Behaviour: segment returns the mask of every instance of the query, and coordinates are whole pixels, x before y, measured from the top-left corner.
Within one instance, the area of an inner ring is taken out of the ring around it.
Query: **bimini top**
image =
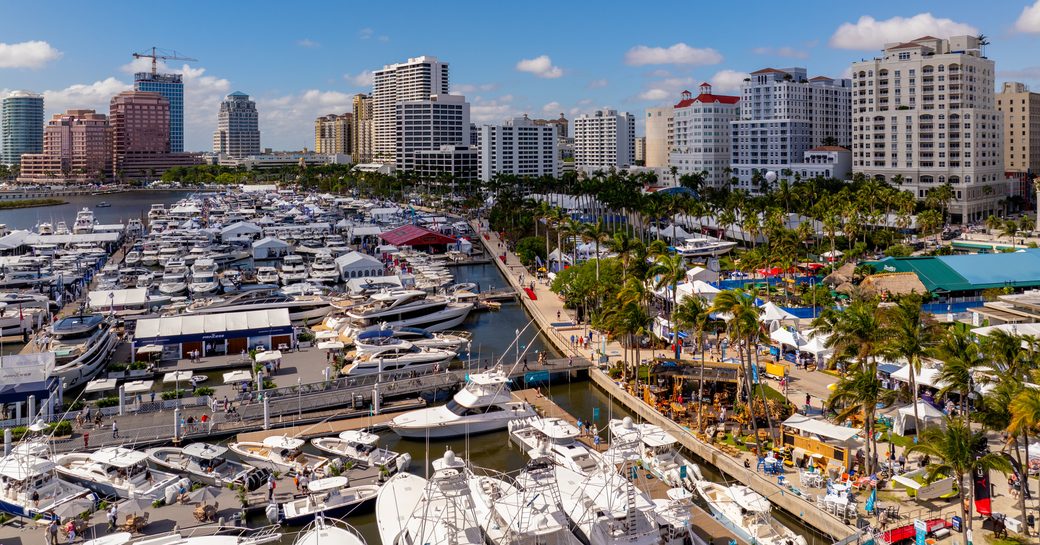
[[[483,373],[476,373],[469,375],[469,381],[474,384],[480,386],[490,386],[506,384],[510,382],[510,378],[504,374],[501,370],[492,370],[491,372]]]
[[[88,315],[77,315],[64,318],[60,320],[52,326],[52,332],[56,334],[70,334],[90,331],[98,326],[104,320],[104,316],[99,314],[90,314]]]
[[[575,426],[560,418],[553,417],[551,418],[540,418],[532,421],[531,426],[548,438],[554,440],[568,439],[578,437],[579,431]]]
[[[379,439],[378,435],[362,430],[347,430],[339,433],[339,439],[344,441],[366,445],[375,445]]]
[[[284,436],[271,436],[263,439],[263,446],[270,448],[278,448],[292,450],[301,447],[305,442],[301,439]]]
[[[753,512],[766,513],[770,511],[770,504],[763,496],[744,486],[740,485],[735,485],[728,488],[729,494],[735,503],[745,510]]]
[[[106,465],[119,468],[126,468],[134,466],[147,460],[147,454],[143,452],[133,450],[120,447],[104,447],[90,455],[90,459],[95,462]]]
[[[0,476],[17,481],[25,481],[37,476],[46,474],[50,472],[54,469],[55,465],[52,461],[32,455],[25,455],[13,454],[0,459]]]
[[[228,451],[227,447],[205,443],[193,443],[186,446],[181,450],[183,454],[190,457],[205,460],[210,460],[218,458],[222,456]]]
[[[349,483],[348,478],[343,476],[333,476],[310,481],[307,486],[307,490],[312,493],[318,493],[345,488]]]

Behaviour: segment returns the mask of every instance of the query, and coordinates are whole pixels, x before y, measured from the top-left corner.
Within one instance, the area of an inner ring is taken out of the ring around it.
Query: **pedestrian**
[[[153,403],[155,402],[155,398],[156,394],[153,390],[150,394],[150,402]]]
[[[86,430],[83,434],[83,440],[84,448],[85,450],[90,447],[89,446],[89,440],[90,434]]]
[[[47,528],[47,539],[48,545],[57,545],[58,541],[58,535],[59,525],[57,519],[52,519],[49,524]]]
[[[523,370],[527,371],[529,369],[528,362],[526,354],[523,358],[522,363],[523,361]]]
[[[556,316],[557,321],[560,321],[561,319],[561,312],[558,310],[557,309]]]
[[[76,539],[76,529],[74,520],[70,520],[67,529],[68,539],[68,543],[73,543]]]
[[[117,517],[115,504],[112,504],[107,513],[108,529],[110,531],[116,530]]]
[[[299,474],[297,474],[293,476],[293,480],[296,491],[298,494],[300,491],[300,481]]]
[[[575,335],[572,334],[570,337],[570,342],[572,349],[575,345]]]
[[[486,370],[488,369],[488,360],[489,359],[485,358],[483,360],[483,369]]]
[[[115,438],[119,438],[117,422],[113,419],[111,428],[112,432],[112,437]]]
[[[805,404],[807,408],[807,411],[811,406],[811,394],[807,393],[806,392],[805,400]]]
[[[568,356],[568,367],[573,366],[573,355],[569,355],[571,356]]]
[[[31,499],[35,508],[39,508],[39,503],[40,497],[38,489],[34,489],[32,495],[31,494]]]
[[[273,496],[276,486],[273,476],[269,476],[267,484],[267,493],[269,502],[273,500]]]

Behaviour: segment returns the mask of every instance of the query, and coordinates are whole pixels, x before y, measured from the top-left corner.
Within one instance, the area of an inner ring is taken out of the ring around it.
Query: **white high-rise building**
[[[649,108],[646,110],[645,131],[645,147],[644,166],[654,168],[668,167],[669,162],[669,153],[673,143],[673,108],[669,106]]]
[[[436,57],[421,56],[402,63],[387,65],[373,74],[372,110],[373,154],[376,161],[387,163],[395,163],[397,143],[397,106],[399,102],[421,100],[426,100],[432,95],[447,95],[449,91],[448,63],[440,62]]]
[[[634,118],[630,113],[609,109],[602,109],[590,114],[584,114],[577,117],[574,122],[574,159],[575,169],[588,172],[597,170],[624,169],[634,165],[635,149],[635,125]]]
[[[721,187],[730,181],[727,172],[731,158],[731,123],[738,119],[740,97],[713,94],[710,83],[702,83],[699,87],[699,94],[695,97],[688,91],[683,91],[680,101],[674,106],[672,114],[672,141],[668,158],[668,165],[677,169],[679,175],[707,172],[704,182],[707,186]]]
[[[806,151],[819,146],[836,146],[849,147],[851,140],[850,115],[850,80],[829,78],[820,76],[808,80],[805,67],[781,69],[767,68],[752,73],[741,87],[739,119],[731,123],[731,172],[738,180],[738,187],[754,193],[760,190],[752,181],[757,173],[761,175],[773,170],[779,177],[794,164],[803,162]]]
[[[416,157],[415,152],[439,150],[444,146],[461,146],[466,147],[470,145],[470,106],[462,95],[431,95],[422,100],[399,101],[396,106],[395,125],[395,148],[394,153],[397,170],[414,170]]]
[[[999,201],[1008,195],[1008,184],[1004,175],[1004,150],[1002,117],[995,104],[995,62],[981,55],[981,44],[976,36],[959,36],[943,39],[928,36],[908,42],[887,44],[880,58],[852,63],[854,87],[853,122],[853,171],[890,182],[924,200],[932,189],[950,183],[955,197],[949,206],[953,221],[967,222],[982,219],[999,209]]]
[[[545,124],[539,125],[525,115],[508,120],[503,125],[484,125],[479,128],[479,176],[481,180],[488,181],[497,173],[527,177],[556,176],[558,163],[557,131],[554,126]]]
[[[254,100],[250,100],[249,95],[236,91],[226,96],[221,103],[218,115],[218,126],[213,138],[213,152],[217,154],[223,154],[238,158],[260,154],[260,132],[258,126],[258,114]]]

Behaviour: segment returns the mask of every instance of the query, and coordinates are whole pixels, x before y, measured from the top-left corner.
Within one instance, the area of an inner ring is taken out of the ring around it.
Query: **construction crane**
[[[135,59],[146,58],[151,58],[151,73],[153,76],[157,74],[157,60],[177,60],[191,62],[197,62],[197,59],[181,56],[175,51],[166,51],[153,46],[150,52],[136,53],[132,54]]]

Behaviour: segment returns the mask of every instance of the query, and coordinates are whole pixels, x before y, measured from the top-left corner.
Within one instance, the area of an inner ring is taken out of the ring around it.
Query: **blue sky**
[[[641,114],[646,107],[672,102],[678,92],[706,80],[716,83],[716,92],[733,90],[747,72],[767,66],[806,66],[812,75],[842,76],[851,61],[875,55],[881,43],[929,34],[937,36],[982,32],[991,38],[986,54],[997,62],[998,80],[1016,79],[1040,88],[1040,0],[912,2],[876,1],[869,4],[831,1],[761,2],[446,2],[433,5],[419,2],[310,3],[252,2],[16,2],[4,0],[0,7],[5,24],[0,37],[0,89],[27,89],[46,93],[48,114],[74,107],[91,107],[107,112],[108,99],[132,82],[131,52],[157,45],[199,59],[193,63],[171,62],[170,69],[186,74],[186,149],[208,151],[220,97],[237,89],[254,96],[261,113],[262,146],[281,150],[313,146],[312,118],[322,114],[347,111],[352,94],[367,90],[370,71],[417,55],[431,54],[451,63],[452,92],[469,97],[476,122],[498,121],[523,112],[536,116],[572,115],[606,106]]]

